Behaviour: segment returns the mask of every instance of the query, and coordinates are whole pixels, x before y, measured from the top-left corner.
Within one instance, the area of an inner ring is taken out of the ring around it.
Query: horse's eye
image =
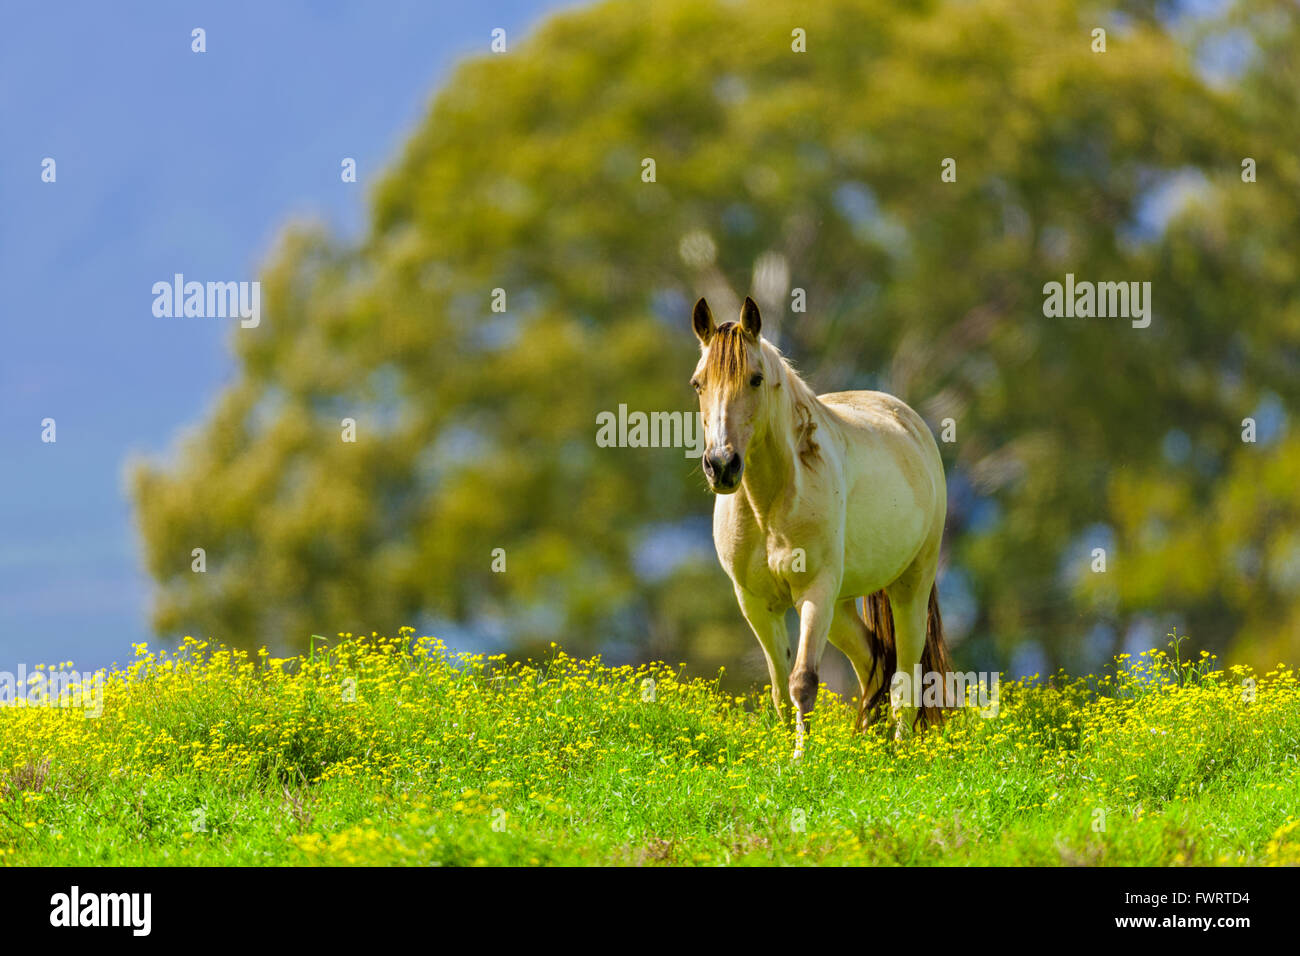
[[[756,373],[751,377],[750,382],[751,386],[757,388],[763,383],[763,375],[760,373]]]
[[[690,379],[690,385],[697,393],[700,392],[701,388],[700,382],[696,379]]]

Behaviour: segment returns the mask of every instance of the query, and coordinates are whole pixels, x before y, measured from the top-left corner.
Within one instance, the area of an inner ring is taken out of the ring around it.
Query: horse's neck
[[[742,476],[742,490],[760,526],[765,526],[768,517],[778,505],[797,485],[798,456],[788,434],[783,434],[770,424],[748,457],[749,461]]]
[[[803,483],[802,476],[810,452],[816,454],[816,436],[826,438],[824,426],[826,419],[821,413],[821,404],[814,393],[781,361],[779,397],[762,435],[750,455],[742,480],[742,488],[760,526],[766,526],[768,518],[784,504],[796,500]]]

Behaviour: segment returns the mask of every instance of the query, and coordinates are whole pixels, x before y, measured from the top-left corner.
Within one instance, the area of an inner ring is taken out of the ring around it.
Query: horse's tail
[[[864,695],[859,711],[859,721],[861,726],[876,718],[888,707],[890,683],[897,668],[897,658],[892,611],[886,592],[882,589],[864,599],[864,619],[868,628],[868,642],[873,656],[872,683],[879,679],[879,684],[869,698]],[[920,664],[923,674],[937,673],[943,681],[944,701],[948,708],[956,703],[947,699],[947,676],[953,668],[943,634],[942,620],[937,595],[937,587],[932,585],[929,597],[925,640]],[[922,728],[936,725],[947,715],[944,707],[931,705],[919,707],[915,723]]]
[[[944,637],[942,620],[937,594],[937,585],[932,585],[928,603],[926,635],[921,664],[923,672],[938,674],[942,682],[942,706],[925,706],[919,710],[918,719],[922,727],[937,726],[958,705],[949,695],[949,675],[953,673],[953,666]]]

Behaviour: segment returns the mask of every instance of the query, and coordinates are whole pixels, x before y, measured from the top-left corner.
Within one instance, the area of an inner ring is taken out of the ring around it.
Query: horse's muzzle
[[[722,450],[706,453],[703,457],[702,462],[703,470],[712,490],[716,493],[727,494],[734,492],[739,486],[741,476],[744,466],[743,458],[734,451]]]

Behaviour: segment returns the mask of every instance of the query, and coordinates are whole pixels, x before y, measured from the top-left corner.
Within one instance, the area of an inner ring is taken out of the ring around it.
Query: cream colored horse
[[[801,753],[819,685],[818,671],[827,640],[848,656],[860,686],[860,723],[876,713],[888,694],[897,737],[908,736],[916,723],[934,723],[949,700],[922,699],[913,679],[916,667],[945,681],[949,669],[934,585],[946,512],[946,484],[937,444],[923,419],[902,401],[881,392],[853,391],[816,396],[770,342],[761,337],[759,307],[747,297],[738,323],[716,325],[704,298],[695,305],[692,323],[703,353],[690,382],[699,394],[705,430],[704,473],[716,497],[712,530],[719,559],[733,583],[737,600],[767,659],[775,706],[782,712],[787,688],[797,723],[796,755]],[[784,614],[793,605],[800,617],[798,649],[792,661]],[[866,597],[866,619],[857,615],[856,598]]]

